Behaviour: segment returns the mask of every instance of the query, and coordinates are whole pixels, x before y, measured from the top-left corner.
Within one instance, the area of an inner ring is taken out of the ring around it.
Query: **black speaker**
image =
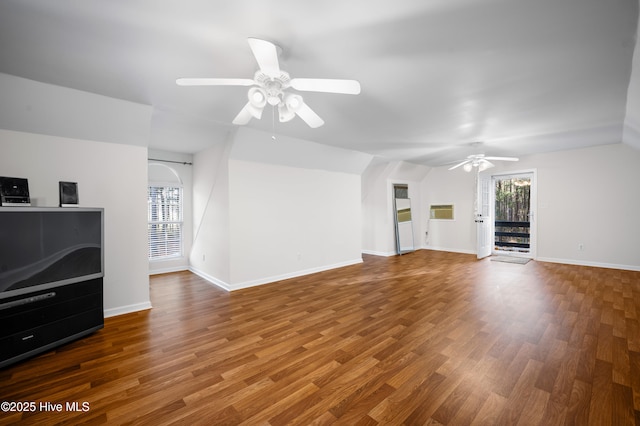
[[[78,190],[76,182],[65,182],[59,181],[59,191],[60,207],[78,207]]]
[[[28,180],[23,178],[7,177],[0,177],[0,205],[5,206],[30,206],[30,197],[29,193]]]

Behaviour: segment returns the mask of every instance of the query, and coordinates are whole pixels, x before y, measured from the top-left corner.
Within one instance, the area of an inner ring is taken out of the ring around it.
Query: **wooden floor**
[[[474,256],[423,250],[398,257],[385,258],[365,256],[363,264],[240,291],[229,294],[184,271],[151,278],[152,310],[107,319],[104,330],[51,352],[0,371],[0,400],[86,404],[87,412],[56,412],[0,413],[0,423],[43,424],[180,424],[235,425],[332,424],[357,425],[473,425],[640,425],[640,272],[634,272],[534,262],[523,265],[476,260]]]

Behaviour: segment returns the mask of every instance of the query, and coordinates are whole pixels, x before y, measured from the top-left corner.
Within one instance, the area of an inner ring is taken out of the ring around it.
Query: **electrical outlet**
[[[205,254],[203,254],[202,256],[202,260],[204,263],[205,259]]]
[[[580,243],[578,245],[578,249],[579,251],[583,251],[584,249],[584,244]]]

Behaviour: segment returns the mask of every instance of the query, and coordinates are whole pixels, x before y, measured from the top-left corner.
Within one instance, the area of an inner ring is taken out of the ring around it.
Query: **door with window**
[[[515,173],[492,176],[494,208],[494,226],[493,253],[503,255],[526,257],[534,257],[535,249],[535,205],[534,200],[536,196],[535,173],[531,172]]]
[[[481,259],[491,255],[492,251],[491,224],[491,210],[490,206],[491,194],[491,176],[479,173],[477,175],[477,190],[475,212],[477,251],[477,258]]]

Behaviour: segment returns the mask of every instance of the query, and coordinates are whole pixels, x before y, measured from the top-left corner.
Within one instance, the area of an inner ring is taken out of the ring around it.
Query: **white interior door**
[[[477,173],[477,184],[476,207],[475,218],[477,233],[477,258],[480,259],[490,256],[492,251],[493,238],[492,237],[491,198],[491,176]]]

